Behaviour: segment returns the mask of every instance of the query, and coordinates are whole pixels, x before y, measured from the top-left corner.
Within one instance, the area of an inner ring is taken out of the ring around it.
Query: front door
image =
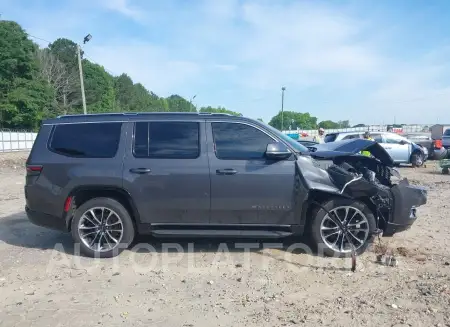
[[[223,121],[207,122],[207,134],[210,141],[208,145],[209,152],[211,179],[211,224],[255,224],[286,225],[295,223],[293,211],[293,201],[295,162],[293,155],[290,159],[276,161],[265,159],[266,144],[277,142],[275,138],[254,125],[246,123]]]
[[[410,144],[406,143],[402,144],[403,138],[397,135],[393,134],[383,134],[383,141],[382,145],[386,150],[395,162],[400,163],[405,163],[409,162]]]
[[[210,184],[209,169],[205,138],[205,121],[196,121],[180,122],[179,121],[143,121],[129,124],[128,137],[130,146],[127,150],[123,168],[124,187],[130,194],[139,212],[141,223],[173,223],[177,224],[196,223],[209,223],[210,203]]]

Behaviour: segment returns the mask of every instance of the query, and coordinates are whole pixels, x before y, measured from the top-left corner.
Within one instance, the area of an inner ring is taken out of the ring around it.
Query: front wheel
[[[421,167],[424,163],[424,155],[423,155],[420,153],[416,152],[411,155],[411,160],[410,160],[413,167]]]
[[[323,253],[327,256],[340,257],[351,255],[353,248],[358,255],[364,252],[373,240],[373,234],[376,228],[376,223],[374,215],[368,207],[362,202],[355,200],[339,198],[334,198],[322,204],[323,208],[319,208],[314,212],[313,219],[311,226],[311,235],[314,242],[319,250],[323,249]]]
[[[80,251],[85,255],[89,257],[97,257],[104,258],[113,257],[117,255],[129,246],[133,240],[135,235],[134,225],[129,213],[122,204],[115,200],[110,198],[94,198],[84,203],[76,210],[71,226],[72,237],[77,244],[80,244]]]

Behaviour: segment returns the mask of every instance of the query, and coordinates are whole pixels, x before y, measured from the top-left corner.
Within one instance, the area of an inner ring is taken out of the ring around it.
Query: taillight
[[[442,147],[442,140],[434,140],[434,148],[437,149],[441,149]]]
[[[67,197],[65,202],[64,205],[64,212],[66,212],[66,213],[70,210],[72,202],[72,196],[68,196],[70,197]]]
[[[28,165],[26,166],[27,174],[30,175],[39,175],[41,172],[43,168],[43,166],[41,165]]]

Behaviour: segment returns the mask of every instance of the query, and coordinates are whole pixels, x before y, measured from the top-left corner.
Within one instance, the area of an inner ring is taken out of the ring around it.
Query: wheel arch
[[[71,224],[76,208],[80,206],[84,203],[92,199],[102,197],[114,199],[124,206],[129,213],[134,225],[136,231],[137,226],[140,221],[140,216],[136,206],[130,194],[125,189],[118,187],[95,185],[97,186],[81,186],[74,189],[70,192],[69,197],[72,197],[71,209],[66,216],[66,224],[69,231],[71,230]]]

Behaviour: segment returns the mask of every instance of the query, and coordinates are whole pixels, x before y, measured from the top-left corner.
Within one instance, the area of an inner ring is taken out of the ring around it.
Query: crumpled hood
[[[311,150],[310,155],[318,159],[330,159],[342,156],[357,155],[362,151],[369,151],[374,157],[387,166],[393,167],[394,161],[383,147],[373,140],[359,139],[351,139],[321,144],[317,144],[308,148]]]

